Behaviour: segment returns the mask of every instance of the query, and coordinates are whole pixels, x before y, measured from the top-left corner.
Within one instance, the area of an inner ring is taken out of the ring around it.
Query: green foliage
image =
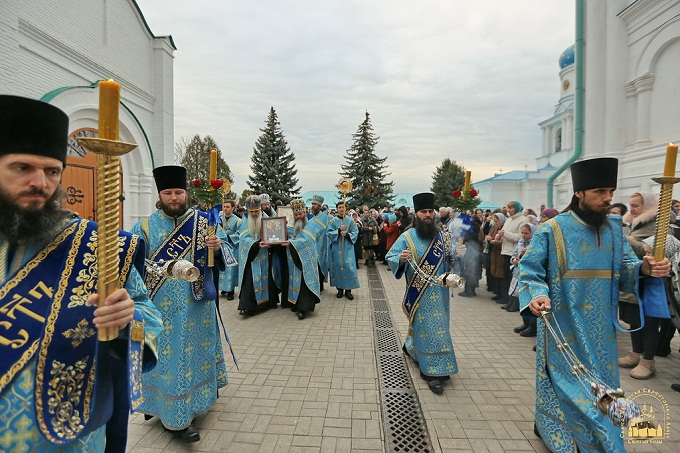
[[[183,138],[175,145],[177,154],[181,156],[179,165],[186,167],[188,180],[187,187],[189,205],[195,205],[202,201],[207,203],[211,203],[213,199],[206,199],[206,194],[196,190],[192,182],[196,179],[201,180],[207,188],[207,183],[209,176],[210,158],[211,150],[214,149],[218,151],[217,167],[217,178],[227,180],[231,182],[234,178],[229,166],[222,157],[219,147],[214,140],[210,136],[206,136],[202,139],[197,133],[192,137],[187,137]],[[237,196],[234,192],[228,191],[225,198],[234,198]],[[221,195],[217,199],[217,204],[221,203]]]
[[[465,169],[447,157],[441,165],[437,167],[433,176],[433,180],[431,190],[435,195],[435,204],[436,208],[443,207],[453,207],[454,203],[454,199],[452,195],[453,191],[463,188],[465,180]]]
[[[244,189],[241,195],[237,201],[238,201],[238,205],[241,207],[245,206],[245,201],[247,197],[253,194],[253,191],[249,189]]]
[[[351,148],[346,151],[346,165],[341,165],[342,171],[340,175],[352,181],[352,191],[347,194],[347,203],[353,207],[368,206],[372,208],[391,207],[393,199],[393,182],[385,179],[392,173],[387,172],[388,166],[384,164],[387,158],[379,158],[375,153],[375,147],[379,139],[373,131],[368,111],[366,112],[365,119],[358,127],[357,132],[352,135],[353,141]]]
[[[266,127],[261,129],[262,134],[257,140],[253,149],[251,170],[252,174],[248,176],[248,185],[254,194],[268,193],[272,202],[281,201],[285,204],[300,194],[301,187],[294,187],[299,183],[296,177],[297,171],[294,164],[295,156],[291,151],[281,130],[276,111],[271,107],[266,123]]]
[[[467,191],[460,189],[452,192],[453,201],[451,206],[455,212],[465,213],[469,211],[474,211],[481,201],[481,198],[477,197],[478,193],[475,189],[471,189]]]

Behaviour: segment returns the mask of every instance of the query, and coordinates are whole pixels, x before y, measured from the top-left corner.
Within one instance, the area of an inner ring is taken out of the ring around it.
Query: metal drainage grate
[[[382,287],[380,288],[371,287],[371,298],[374,299],[385,299],[385,295],[384,291]]]
[[[424,424],[422,415],[417,397],[414,393],[398,392],[385,392],[383,395],[383,404],[387,412],[386,423],[391,433],[389,437],[388,451],[403,452],[431,452],[429,436],[426,430],[423,428]]]
[[[384,353],[400,353],[401,349],[397,336],[393,329],[385,329],[381,330],[377,330],[376,332],[377,348],[379,352]]]
[[[368,278],[372,299],[377,367],[379,372],[380,390],[383,425],[385,434],[386,452],[416,452],[429,453],[433,451],[417,395],[406,364],[399,339],[399,335],[394,326],[389,306],[385,298],[385,293],[378,269],[368,267]]]
[[[374,299],[373,302],[373,307],[374,311],[389,311],[389,307],[386,300],[378,300]]]
[[[376,328],[380,329],[381,328],[394,328],[393,323],[389,312],[373,312],[374,320]]]
[[[403,357],[400,355],[381,355],[378,359],[382,379],[381,380],[383,387],[391,389],[409,389],[413,387],[408,370],[405,365]]]

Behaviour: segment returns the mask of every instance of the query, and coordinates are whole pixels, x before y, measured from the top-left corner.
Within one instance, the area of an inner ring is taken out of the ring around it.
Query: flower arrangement
[[[208,207],[212,207],[221,203],[223,196],[231,191],[231,182],[226,179],[217,179],[208,181],[207,179],[194,179],[191,183],[193,187],[193,197],[198,205],[203,203]]]
[[[466,190],[456,190],[452,192],[453,201],[452,205],[452,209],[460,213],[465,213],[468,211],[473,211],[481,203],[481,199],[478,196],[480,192],[474,189]]]

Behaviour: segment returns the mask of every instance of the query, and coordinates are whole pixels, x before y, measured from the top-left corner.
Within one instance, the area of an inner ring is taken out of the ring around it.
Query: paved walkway
[[[355,300],[336,299],[334,287],[325,291],[316,311],[301,322],[290,310],[274,309],[246,319],[237,315],[236,302],[222,298],[221,309],[239,360],[240,370],[229,367],[229,385],[220,391],[220,398],[210,411],[194,420],[203,440],[193,444],[183,444],[164,431],[157,419],[146,421],[138,413],[130,417],[128,451],[135,453],[197,451],[226,452],[380,452],[386,449],[376,361],[372,304],[366,269],[362,264],[359,272],[362,287],[355,291]],[[451,327],[460,371],[446,384],[444,395],[434,395],[419,377],[417,368],[408,360],[409,367],[426,422],[433,452],[548,452],[547,447],[533,435],[534,387],[534,339],[520,337],[511,330],[522,321],[517,313],[507,313],[490,299],[491,294],[482,289],[476,298],[453,297],[451,305],[452,319]],[[672,354],[667,358],[657,358],[657,377],[647,381],[635,381],[622,372],[622,387],[629,392],[644,388],[658,391],[668,402],[671,431],[661,444],[627,445],[628,451],[680,452],[680,394],[669,389],[672,382],[680,382],[680,338],[672,342]],[[408,327],[400,306],[404,288],[404,281],[396,281],[384,265],[377,265],[401,342]],[[622,355],[629,347],[628,335],[621,335],[619,344]]]

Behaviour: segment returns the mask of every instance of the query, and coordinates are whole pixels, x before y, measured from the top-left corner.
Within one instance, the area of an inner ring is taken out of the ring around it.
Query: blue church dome
[[[560,69],[564,69],[566,67],[574,64],[575,58],[575,44],[573,44],[564,50],[559,59],[559,65]]]

